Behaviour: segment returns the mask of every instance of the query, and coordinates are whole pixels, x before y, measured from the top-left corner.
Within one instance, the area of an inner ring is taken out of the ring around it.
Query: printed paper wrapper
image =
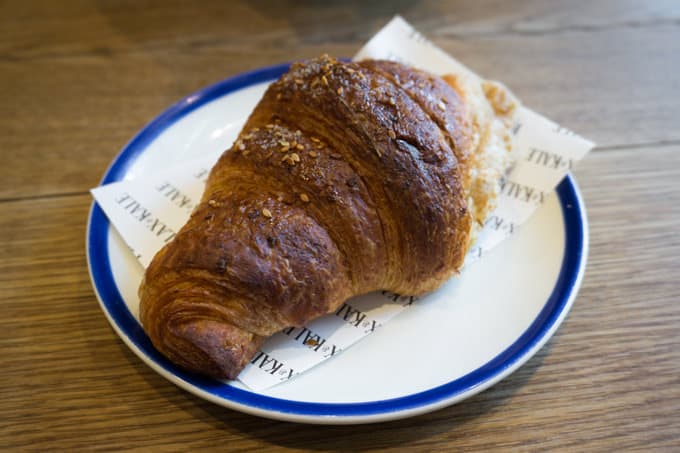
[[[527,108],[521,107],[518,113],[518,124],[513,128],[518,149],[518,161],[504,181],[497,208],[489,218],[466,260],[466,267],[512,234],[550,196],[554,196],[554,189],[570,169],[592,149],[593,143],[580,137]],[[148,175],[110,184],[93,189],[92,194],[118,232],[142,265],[146,267],[159,249],[173,238],[185,222],[201,196],[209,170],[222,152],[205,154],[197,158]],[[261,390],[285,381],[346,350],[354,343],[377,330],[394,316],[407,309],[417,310],[416,297],[382,292],[377,292],[348,300],[333,313],[312,322],[302,328],[289,328],[271,337],[237,379],[253,390]],[[401,18],[397,16],[359,51],[354,59],[389,59],[402,62],[438,75],[465,72],[471,77],[477,77],[460,63],[432,44]]]

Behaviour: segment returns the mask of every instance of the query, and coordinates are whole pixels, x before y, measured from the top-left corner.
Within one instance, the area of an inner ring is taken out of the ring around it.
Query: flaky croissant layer
[[[231,149],[224,153],[211,171],[201,202],[174,240],[157,253],[148,269],[139,291],[141,323],[157,349],[182,367],[219,378],[234,379],[270,335],[288,326],[300,326],[339,307],[348,297],[382,289],[404,294],[419,294],[434,289],[461,268],[474,228],[492,207],[495,182],[506,162],[485,151],[485,144],[493,142],[493,121],[501,117],[498,105],[487,102],[481,110],[470,98],[477,94],[466,79],[443,80],[394,62],[372,60],[344,63],[324,57],[295,65],[266,91]],[[492,91],[477,84],[480,93]]]

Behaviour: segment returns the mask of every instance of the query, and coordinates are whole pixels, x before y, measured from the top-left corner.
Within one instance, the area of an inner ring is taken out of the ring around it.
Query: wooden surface
[[[676,1],[585,0],[581,1],[376,2],[252,1],[195,4],[191,2],[37,2],[24,0],[0,2],[0,304],[0,450],[92,449],[219,450],[371,450],[376,449],[453,450],[561,449],[575,451],[680,450],[680,106],[680,3]],[[178,389],[143,364],[117,337],[101,312],[90,283],[84,251],[85,226],[91,201],[88,189],[96,185],[112,159],[137,130],[174,101],[203,86],[252,68],[328,53],[348,56],[398,12],[430,38],[482,74],[505,81],[526,104],[600,144],[574,172],[586,202],[590,221],[591,247],[587,273],[573,310],[555,337],[528,363],[500,384],[458,405],[416,418],[376,425],[323,427],[274,422],[223,409]]]

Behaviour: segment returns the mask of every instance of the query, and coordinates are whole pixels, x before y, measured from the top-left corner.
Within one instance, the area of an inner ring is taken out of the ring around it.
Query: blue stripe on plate
[[[568,175],[556,189],[562,207],[565,230],[565,250],[561,269],[553,290],[544,307],[529,328],[510,346],[483,366],[446,384],[421,392],[393,399],[356,403],[309,403],[275,398],[232,387],[221,382],[192,374],[178,368],[156,351],[140,325],[127,308],[114,280],[108,253],[109,223],[102,210],[93,202],[88,228],[87,252],[93,284],[104,308],[119,330],[150,360],[167,372],[184,381],[196,390],[235,407],[241,406],[268,413],[276,419],[276,414],[302,417],[367,418],[383,414],[392,414],[434,405],[445,400],[449,400],[493,380],[526,357],[536,345],[545,339],[566,309],[578,282],[580,268],[584,265],[585,235],[585,221],[582,205],[572,178]],[[111,164],[101,183],[105,184],[123,179],[128,169],[158,135],[184,116],[211,101],[246,87],[275,79],[288,69],[289,64],[281,64],[238,75],[205,88],[176,103],[144,127],[124,148]]]

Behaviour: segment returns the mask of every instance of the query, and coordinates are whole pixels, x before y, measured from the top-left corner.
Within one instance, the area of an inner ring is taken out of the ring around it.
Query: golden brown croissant
[[[346,64],[324,57],[295,65],[266,91],[231,149],[224,153],[212,170],[201,202],[174,240],[158,252],[148,268],[139,291],[141,323],[156,348],[181,367],[220,378],[235,378],[269,336],[289,326],[300,326],[339,307],[348,297],[380,289],[416,295],[436,288],[461,267],[475,230],[492,207],[498,179],[507,164],[508,121],[515,105],[502,86],[452,76],[446,81],[394,62],[371,60]]]

